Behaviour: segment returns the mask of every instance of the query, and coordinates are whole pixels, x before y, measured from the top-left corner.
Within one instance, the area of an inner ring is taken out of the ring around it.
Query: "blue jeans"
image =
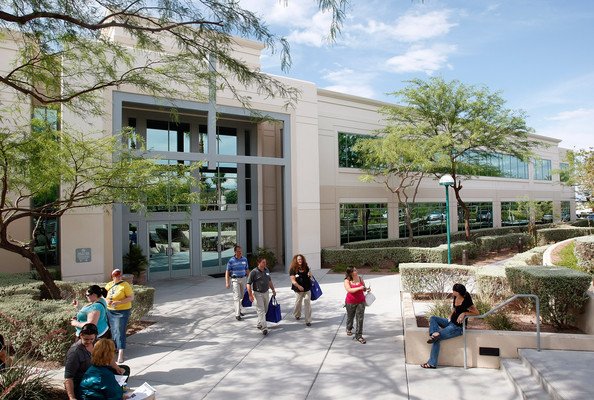
[[[126,331],[127,325],[130,315],[131,310],[130,309],[126,310],[108,310],[108,317],[112,338],[114,341],[118,350],[122,350],[126,349]]]
[[[439,333],[438,339],[434,342],[433,341],[430,357],[427,363],[432,366],[437,366],[438,359],[440,348],[440,342],[454,337],[461,336],[463,332],[463,328],[449,321],[448,319],[431,315],[429,323],[429,334],[432,335],[437,332]]]

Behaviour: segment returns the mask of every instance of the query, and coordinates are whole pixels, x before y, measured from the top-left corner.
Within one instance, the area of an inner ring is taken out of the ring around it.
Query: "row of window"
[[[341,244],[352,242],[375,239],[388,238],[388,209],[386,203],[340,203],[340,240]],[[411,206],[411,226],[414,236],[434,235],[446,232],[446,203],[416,203]],[[530,204],[523,202],[501,202],[501,226],[514,226],[527,225],[529,221],[529,207],[533,206],[537,224],[553,223],[553,201],[541,201]],[[493,227],[493,207],[491,202],[474,202],[466,204],[470,212],[470,230]],[[405,223],[405,209],[399,208],[399,237],[409,237],[409,229]],[[570,201],[561,201],[561,220],[570,221]],[[458,231],[464,230],[464,210],[458,206]]]
[[[468,152],[462,161],[479,168],[473,169],[472,175],[485,176],[494,176],[519,179],[529,179],[528,167],[528,163],[512,155],[496,153],[494,154],[483,152]],[[353,148],[357,141],[370,138],[370,136],[338,132],[338,147],[339,167],[346,168],[362,168],[361,157]],[[551,160],[542,159],[538,159],[534,161],[534,179],[552,181],[552,165]]]

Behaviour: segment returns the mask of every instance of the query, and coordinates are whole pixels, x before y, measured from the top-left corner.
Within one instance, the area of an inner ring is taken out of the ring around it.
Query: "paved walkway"
[[[342,275],[326,274],[325,270],[315,272],[324,292],[323,296],[313,304],[313,325],[307,328],[302,321],[297,321],[290,315],[294,299],[287,274],[274,273],[273,277],[284,318],[279,324],[274,324],[266,338],[257,330],[255,308],[249,308],[244,321],[236,321],[232,311],[232,291],[224,288],[224,278],[193,278],[156,282],[155,307],[148,318],[157,322],[129,338],[126,355],[133,374],[129,382],[131,387],[137,387],[146,381],[156,388],[158,399],[243,399],[264,398],[287,399],[344,399],[356,397],[367,399],[470,399],[485,398],[503,400],[518,398],[511,384],[500,370],[449,368],[425,370],[416,365],[405,365],[403,333],[399,293],[400,283],[398,275],[368,276],[366,280],[378,298],[366,311],[364,333],[368,341],[364,346],[345,335],[344,291]]]

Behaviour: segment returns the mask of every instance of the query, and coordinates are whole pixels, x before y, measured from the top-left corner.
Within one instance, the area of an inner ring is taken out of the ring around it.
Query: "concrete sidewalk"
[[[255,308],[249,308],[244,321],[236,321],[232,311],[232,294],[230,289],[225,289],[224,278],[189,278],[152,283],[157,289],[154,309],[147,318],[157,323],[129,338],[126,356],[133,373],[128,384],[133,388],[147,382],[157,389],[157,399],[230,399],[265,398],[294,399],[343,399],[358,396],[368,399],[473,399],[482,397],[505,400],[518,398],[512,385],[500,370],[449,368],[426,370],[416,365],[405,364],[398,275],[365,277],[378,300],[366,310],[364,328],[367,344],[363,345],[345,335],[345,323],[343,275],[329,274],[324,270],[314,272],[324,291],[323,297],[313,303],[313,325],[307,328],[302,320],[296,321],[291,314],[294,297],[287,274],[272,273],[284,319],[278,324],[271,324],[270,333],[265,337],[257,330]]]

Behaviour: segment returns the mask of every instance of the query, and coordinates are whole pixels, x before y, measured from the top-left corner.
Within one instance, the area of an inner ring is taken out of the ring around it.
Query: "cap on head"
[[[114,276],[120,276],[122,273],[123,272],[119,269],[114,269],[111,274],[112,278]]]
[[[80,334],[87,335],[98,335],[98,330],[96,325],[91,323],[86,323],[81,329]]]

